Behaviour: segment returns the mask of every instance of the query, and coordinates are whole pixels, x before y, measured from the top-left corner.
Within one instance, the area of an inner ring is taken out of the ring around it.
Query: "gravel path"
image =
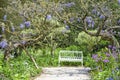
[[[53,67],[55,68],[51,67],[53,68],[43,68],[43,73],[41,75],[34,79],[35,80],[90,80],[90,76],[89,76],[88,72],[90,69],[91,68],[77,67]]]

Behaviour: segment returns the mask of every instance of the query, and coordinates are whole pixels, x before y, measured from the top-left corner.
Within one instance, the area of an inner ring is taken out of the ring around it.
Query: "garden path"
[[[79,67],[53,67],[49,68],[43,68],[43,73],[39,76],[34,79],[35,80],[90,80],[90,76],[88,72],[90,69],[91,68]]]

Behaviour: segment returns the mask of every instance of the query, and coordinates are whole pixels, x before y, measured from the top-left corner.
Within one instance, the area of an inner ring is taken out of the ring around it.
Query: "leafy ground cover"
[[[33,63],[34,62],[31,62],[30,58],[26,56],[26,55],[23,50],[21,57],[20,55],[19,57],[15,58],[14,59],[12,55],[9,61],[5,63],[2,61],[3,57],[3,55],[1,51],[0,58],[0,79],[3,80],[28,80],[32,77],[34,77],[41,73],[41,68],[44,67],[57,67],[58,65],[58,52],[63,48],[57,48],[55,51],[55,52],[54,56],[51,56],[49,48],[43,49],[37,49],[37,50],[33,48],[29,48],[27,49],[30,53],[35,58],[37,65],[38,63],[39,69],[36,69]],[[116,62],[118,55],[111,53],[106,52],[108,51],[108,48],[105,49],[103,49],[95,54],[84,56],[84,66],[89,67],[93,68],[92,69],[90,73],[93,79],[94,80],[119,80],[120,70],[120,64],[117,63],[119,62]],[[75,62],[71,63],[67,62],[63,62],[62,64],[61,62],[61,66],[81,66],[81,63],[77,63]],[[72,50],[76,50],[80,49],[76,46],[70,46],[63,49]],[[114,49],[110,50],[113,51],[113,50]],[[120,58],[120,55],[119,56]]]

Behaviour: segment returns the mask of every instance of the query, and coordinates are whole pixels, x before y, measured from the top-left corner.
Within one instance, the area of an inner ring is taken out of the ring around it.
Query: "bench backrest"
[[[82,51],[73,51],[65,50],[61,50],[59,53],[59,58],[79,58],[83,59],[83,55]]]

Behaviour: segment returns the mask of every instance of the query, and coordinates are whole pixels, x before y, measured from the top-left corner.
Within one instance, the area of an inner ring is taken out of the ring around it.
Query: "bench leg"
[[[58,66],[60,67],[60,59],[58,62]]]
[[[82,66],[83,68],[83,61],[81,61]]]

